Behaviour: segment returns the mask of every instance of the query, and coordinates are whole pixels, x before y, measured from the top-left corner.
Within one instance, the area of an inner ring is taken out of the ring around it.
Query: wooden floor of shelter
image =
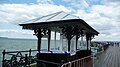
[[[98,54],[96,60],[93,62],[95,62],[94,67],[120,67],[120,47],[118,46],[109,46],[107,50]]]

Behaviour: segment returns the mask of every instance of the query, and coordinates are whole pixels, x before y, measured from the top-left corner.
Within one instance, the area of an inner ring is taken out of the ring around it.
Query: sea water
[[[2,54],[3,50],[8,51],[17,51],[15,50],[19,51],[17,50],[23,50],[36,49],[37,47],[37,40],[33,39],[18,39],[4,38],[0,38],[0,67],[2,67]]]

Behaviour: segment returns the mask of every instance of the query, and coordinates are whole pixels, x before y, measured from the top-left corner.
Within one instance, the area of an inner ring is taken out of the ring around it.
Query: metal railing
[[[38,63],[38,62],[42,64],[47,63],[60,66],[61,64],[53,62],[42,60],[37,59],[37,57],[36,56],[32,56],[32,52],[36,51],[38,50],[30,50],[32,49],[25,51],[12,51],[6,52],[5,50],[2,52],[3,54],[2,67],[32,67],[30,65],[33,63]],[[9,55],[11,57],[9,59],[5,57],[7,56],[5,55]]]
[[[3,54],[2,67],[26,67],[26,66],[31,64],[32,63],[36,61],[32,60],[32,59],[36,57],[34,56],[33,55],[32,57],[31,52],[36,51],[38,50],[30,50],[32,49],[25,51],[12,51],[6,52],[5,50],[2,52]],[[6,57],[7,55],[7,59]],[[8,57],[9,57],[9,58],[8,59]]]
[[[27,51],[14,51],[6,52],[4,49],[3,54],[3,56],[2,67],[30,67],[30,64],[34,63],[38,63],[39,62],[43,64],[44,66],[44,63],[47,63],[59,66],[60,67],[93,67],[93,61],[92,56],[88,56],[83,58],[68,62],[69,63],[65,63],[61,65],[60,63],[51,62],[49,61],[36,59],[38,58],[34,56],[32,56],[32,52],[36,51],[38,50],[31,50],[31,49]],[[12,56],[9,58],[10,59],[6,58],[6,55]]]
[[[88,56],[86,57],[72,61],[65,63],[60,67],[93,67],[93,61],[92,56]]]

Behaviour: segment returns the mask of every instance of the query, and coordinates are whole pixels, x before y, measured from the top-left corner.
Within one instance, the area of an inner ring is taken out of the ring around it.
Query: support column
[[[38,48],[37,49],[40,54],[41,46],[41,41],[42,35],[41,34],[41,30],[40,28],[37,32],[39,33],[37,34],[38,40]]]
[[[89,41],[88,43],[89,39],[89,35],[87,33],[86,37],[87,45],[87,50],[89,50]]]
[[[77,41],[78,43],[77,35],[76,37],[76,51],[77,49]]]
[[[81,36],[81,45],[79,46],[84,46],[83,41],[83,36]]]
[[[74,35],[74,31],[72,27],[71,26],[67,26],[69,27],[64,28],[62,32],[64,33],[66,38],[67,38],[68,42],[68,51],[70,51],[70,46],[71,42],[70,44],[72,38]]]
[[[68,34],[67,33],[68,45],[68,51],[70,51],[70,46],[71,48],[70,44],[71,45],[72,34],[69,33],[71,32],[67,32]]]
[[[48,33],[48,51],[50,51],[50,46],[51,34],[51,30],[49,28]]]
[[[71,34],[67,31],[66,37],[68,41],[68,51],[70,51],[70,46],[72,37],[70,36],[73,34]]]
[[[39,56],[41,48],[41,40],[42,36],[41,31],[42,33],[41,29],[37,29],[39,30],[35,30],[35,33],[38,39],[38,45],[37,49],[38,51],[37,55],[37,59],[40,59],[40,56]],[[39,63],[41,62],[37,61],[37,67],[39,67],[40,64]]]
[[[91,39],[92,41],[91,37],[91,35],[89,39],[90,39],[90,51],[91,49]]]
[[[78,46],[78,41],[79,37],[80,36],[76,35],[76,51]]]
[[[56,49],[56,30],[55,32],[54,40],[55,42],[55,51]]]
[[[71,39],[68,39],[68,51],[70,51],[70,43]]]
[[[62,50],[63,47],[63,36],[64,35],[60,34],[61,46],[61,52],[63,49]]]

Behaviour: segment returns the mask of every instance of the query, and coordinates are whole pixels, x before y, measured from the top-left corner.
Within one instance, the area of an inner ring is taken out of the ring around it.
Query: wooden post
[[[89,39],[90,41],[90,51],[91,49],[91,35]]]
[[[89,38],[89,35],[87,33],[86,37],[87,45],[87,51],[89,48],[88,49],[89,44],[88,42]]]
[[[84,46],[84,45],[83,42],[84,44],[83,39],[83,34],[81,37],[81,45],[79,46]]]
[[[76,40],[76,49],[77,51],[78,44],[78,40]]]
[[[56,49],[56,30],[55,32],[54,40],[55,42],[55,51]]]
[[[38,30],[38,36],[37,34],[38,38],[38,50],[37,59],[39,59],[40,58],[39,53],[40,55],[41,45],[41,37],[42,39],[41,29]],[[39,66],[39,62],[37,62],[37,67]]]
[[[70,33],[67,34],[68,46],[68,51],[70,51],[70,47],[71,41],[71,37]]]
[[[70,51],[70,48],[72,36],[72,28],[73,27],[69,26],[66,31],[67,33],[68,46],[68,51]]]
[[[2,66],[3,67],[4,67],[4,63],[5,55],[5,51],[4,49],[2,53],[3,55]]]
[[[51,30],[49,28],[48,33],[48,51],[50,51],[50,46],[51,34]]]
[[[72,40],[68,39],[68,51],[70,51],[70,41]]]
[[[31,48],[29,51],[29,56],[30,60],[28,62],[29,67],[31,62],[31,60],[30,62],[31,58]]]
[[[60,34],[61,45],[62,49],[60,50],[63,50],[63,36],[64,35]]]
[[[37,50],[38,51],[37,55],[37,59],[40,59],[40,56],[39,56],[41,48],[41,42],[42,34],[40,33],[42,33],[41,29],[36,29],[38,30],[34,30],[35,33],[38,39]],[[39,67],[39,61],[37,61],[37,67]]]
[[[41,46],[41,39],[42,37],[41,33],[41,29],[38,30],[38,36],[37,34],[38,38],[38,51],[40,54]]]
[[[78,46],[78,41],[79,37],[80,36],[76,35],[76,51]]]
[[[29,57],[31,57],[31,48],[29,51]]]
[[[63,30],[66,30],[62,33],[65,33],[65,35],[68,41],[68,51],[70,51],[70,48],[71,40],[73,36],[73,30],[71,26],[69,26]]]

